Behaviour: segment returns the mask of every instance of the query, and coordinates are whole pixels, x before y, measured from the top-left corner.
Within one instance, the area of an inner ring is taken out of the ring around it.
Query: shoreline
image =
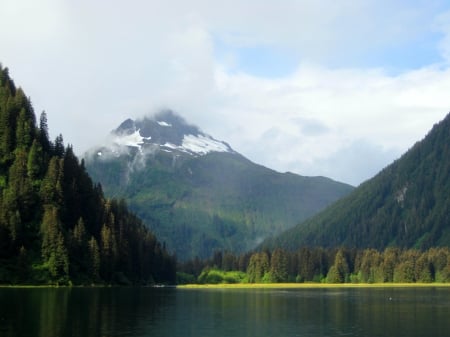
[[[157,288],[190,289],[292,289],[347,288],[431,288],[435,287],[446,288],[450,288],[450,283],[335,283],[312,283],[237,283],[229,284],[225,283],[219,284],[196,284],[174,285],[133,285],[129,286],[117,285],[103,285],[99,284],[89,285],[11,285],[0,284],[0,289],[11,288],[21,289],[42,288]]]
[[[296,289],[339,288],[418,288],[446,287],[450,288],[450,283],[344,283],[340,284],[324,283],[260,283],[252,284],[238,283],[236,284],[197,284],[177,285],[176,289]]]

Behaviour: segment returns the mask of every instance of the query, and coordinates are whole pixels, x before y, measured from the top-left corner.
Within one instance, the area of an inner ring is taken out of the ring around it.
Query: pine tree
[[[61,208],[63,201],[63,167],[62,160],[57,157],[52,157],[50,161],[46,175],[42,182],[40,192],[42,200],[44,204],[52,204]]]
[[[87,234],[83,219],[79,217],[79,220],[73,229],[71,233],[70,240],[70,247],[69,252],[70,260],[74,262],[77,268],[79,268],[79,272],[88,272],[90,260],[88,243]]]
[[[336,254],[335,258],[334,263],[331,267],[327,275],[327,281],[330,283],[345,283],[349,276],[350,269],[343,249],[339,249]]]
[[[272,253],[270,263],[270,281],[274,283],[287,282],[288,280],[288,259],[286,253],[282,250],[278,248]]]
[[[42,148],[38,141],[34,139],[28,155],[27,166],[27,174],[30,179],[34,182],[38,182],[43,172],[44,165]]]
[[[25,108],[22,108],[20,111],[19,116],[17,120],[16,133],[16,149],[27,149],[31,146],[34,136],[35,127],[27,114]]]
[[[40,116],[39,128],[38,137],[39,142],[41,145],[43,149],[44,153],[50,153],[52,148],[52,145],[49,139],[48,124],[47,118],[47,114],[43,111]]]
[[[62,134],[59,134],[56,138],[54,144],[53,154],[57,157],[62,158],[64,157],[65,151],[64,143]]]
[[[383,272],[384,282],[394,282],[394,276],[395,266],[397,265],[400,253],[400,249],[398,248],[397,248],[390,247],[385,249],[383,253],[383,261],[382,268]]]
[[[91,279],[95,281],[99,280],[100,276],[101,259],[100,254],[99,247],[97,242],[93,236],[92,235],[88,243],[90,260],[89,267],[89,275]]]
[[[53,206],[47,206],[44,212],[43,221],[41,226],[42,240],[42,245],[41,252],[43,259],[47,262],[51,277],[55,281],[64,283],[67,282],[69,273],[69,260],[67,248],[65,244],[64,236],[61,231],[61,225],[59,221],[58,212],[57,208]]]
[[[249,264],[247,270],[248,277],[250,283],[261,283],[266,275],[270,269],[270,264],[268,254],[265,252],[260,252],[258,253],[254,253],[250,258]]]
[[[35,205],[38,201],[36,196],[32,187],[32,183],[27,174],[27,153],[23,150],[18,150],[16,153],[15,159],[9,170],[8,178],[8,188],[4,189],[2,211],[4,218],[4,220],[7,224],[14,242],[19,236],[19,240],[21,239],[23,226],[34,218]],[[22,244],[21,242],[17,242],[18,244]]]

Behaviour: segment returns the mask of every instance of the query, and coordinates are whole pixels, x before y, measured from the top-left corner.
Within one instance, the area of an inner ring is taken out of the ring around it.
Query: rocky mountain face
[[[232,149],[228,144],[202,132],[198,127],[189,124],[178,115],[170,111],[164,111],[154,116],[138,120],[127,119],[113,132],[105,143],[92,149],[85,156],[86,168],[95,180],[101,183],[106,194],[124,199],[129,205],[170,249],[175,252],[180,260],[196,257],[210,257],[215,250],[227,250],[237,253],[253,248],[269,236],[280,233],[314,214],[351,191],[351,186],[322,177],[305,177],[290,173],[280,173],[254,163]]]

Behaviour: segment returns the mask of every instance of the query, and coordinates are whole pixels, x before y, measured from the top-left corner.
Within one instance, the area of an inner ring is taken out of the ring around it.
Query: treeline
[[[8,74],[8,69],[0,66],[0,284],[66,284],[115,283],[128,284],[157,282],[162,283],[174,283],[176,261],[136,216],[129,212],[123,201],[105,199],[100,184],[94,184],[85,169],[84,162],[77,159],[71,146],[64,147],[62,134],[50,142],[46,113],[42,112],[38,124],[31,104],[21,88],[17,88]]]
[[[239,256],[226,252],[216,252],[212,259],[203,261],[195,259],[179,266],[178,283],[270,283],[293,282],[350,283],[415,283],[450,282],[450,249],[446,247],[434,248],[424,251],[412,249],[386,248],[383,252],[375,249],[319,248],[310,248],[304,247],[294,252],[278,249],[244,254]]]

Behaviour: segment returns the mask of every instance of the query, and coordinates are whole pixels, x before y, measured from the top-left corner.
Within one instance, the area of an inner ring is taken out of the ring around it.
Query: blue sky
[[[63,134],[67,143],[72,143],[79,155],[101,140],[126,118],[151,114],[162,108],[170,108],[215,137],[227,141],[235,149],[254,161],[280,171],[290,171],[305,175],[323,175],[356,185],[372,176],[403,153],[450,110],[448,95],[450,91],[450,2],[438,0],[397,1],[379,0],[343,1],[321,0],[246,1],[230,0],[225,2],[166,0],[94,1],[46,0],[3,0],[0,15],[0,62],[8,67],[17,84],[23,86],[38,113],[43,110],[48,113],[51,135]]]

